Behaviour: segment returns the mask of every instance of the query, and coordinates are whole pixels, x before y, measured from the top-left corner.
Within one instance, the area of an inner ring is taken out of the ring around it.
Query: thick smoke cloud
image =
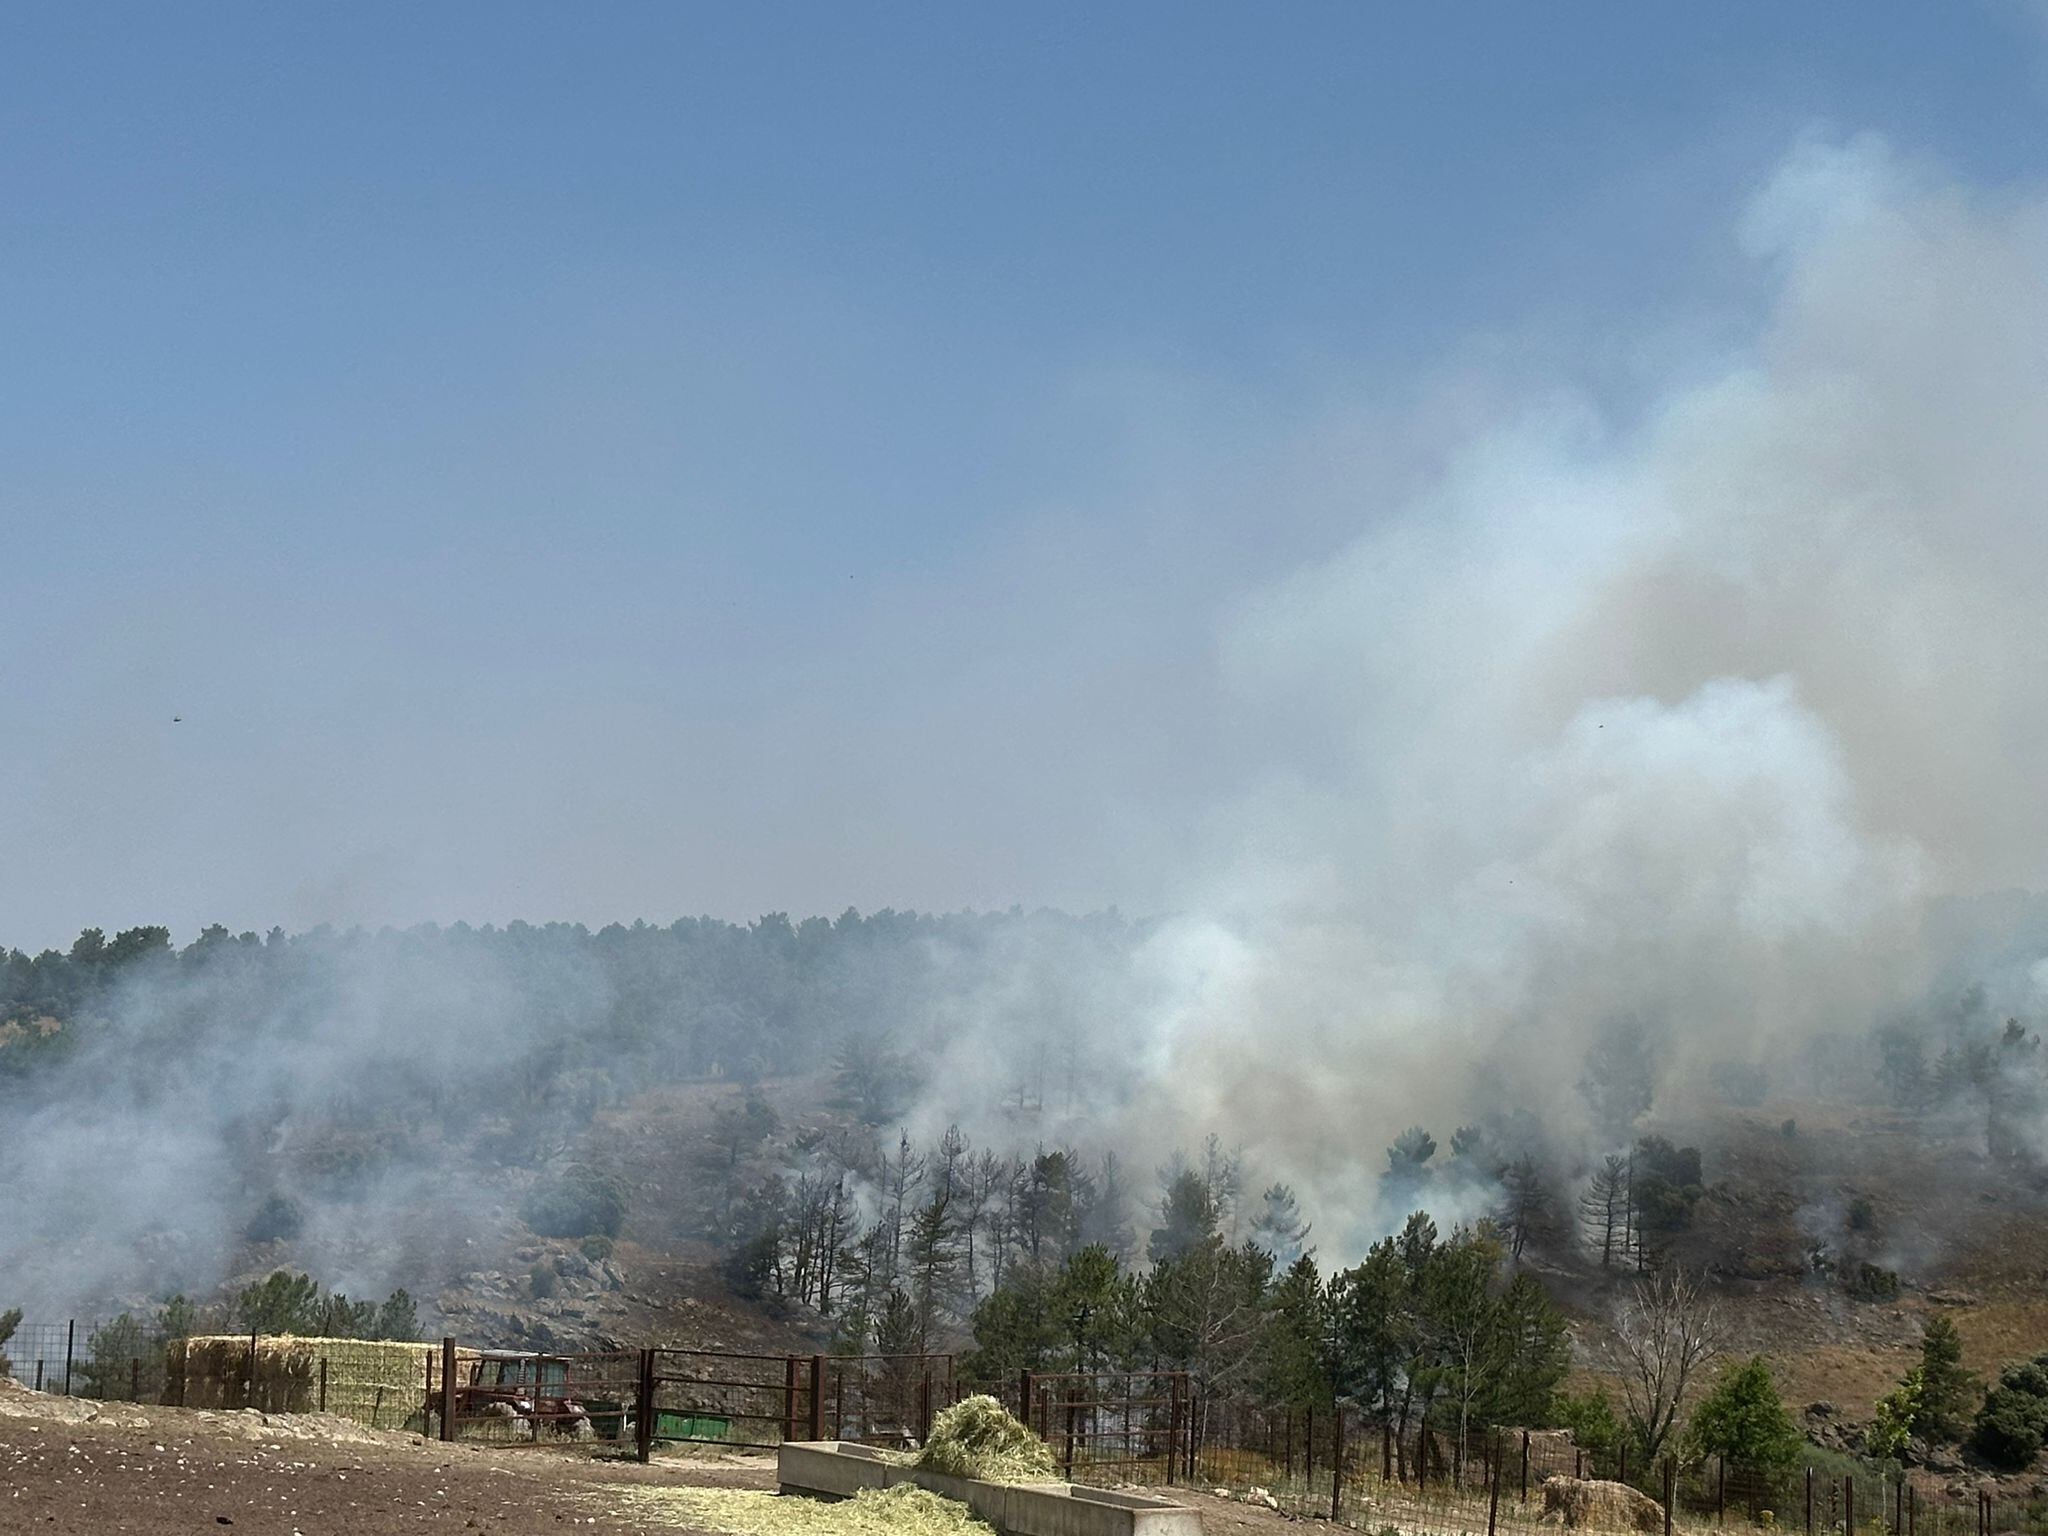
[[[1338,1247],[1368,1234],[1381,1149],[1401,1127],[1523,1107],[1555,1133],[1595,1139],[1574,1086],[1591,1040],[1619,1019],[1640,1022],[1672,1082],[1725,1058],[1796,1061],[1798,1049],[1920,1004],[1946,960],[1924,937],[1929,902],[2041,881],[2048,841],[2035,781],[2047,754],[2048,522],[2048,202],[1962,187],[1866,138],[1797,147],[1754,201],[1736,234],[1775,292],[1750,344],[1619,426],[1585,403],[1543,399],[1470,442],[1435,486],[1336,553],[1244,601],[1223,635],[1220,657],[1242,729],[1269,743],[1267,781],[1216,821],[1209,860],[1149,956],[1170,979],[1150,1044],[1157,1064],[1134,1125],[1221,1125],[1263,1166],[1303,1186]]]

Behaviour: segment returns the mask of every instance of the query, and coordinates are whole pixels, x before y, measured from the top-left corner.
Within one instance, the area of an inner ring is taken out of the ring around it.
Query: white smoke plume
[[[1145,955],[1161,991],[1149,1020],[1147,1082],[1123,1121],[1162,1140],[1216,1126],[1306,1193],[1334,1255],[1371,1234],[1382,1147],[1411,1121],[1445,1135],[1458,1118],[1518,1104],[1567,1137],[1585,1132],[1576,1084],[1589,1043],[1617,1019],[1641,1023],[1671,1080],[1723,1059],[1795,1060],[1798,1050],[1920,1004],[1945,961],[1922,933],[1930,901],[2041,883],[2048,842],[2036,781],[2048,753],[2048,430],[2048,200],[1972,189],[1864,138],[1796,147],[1733,232],[1773,289],[1768,313],[1745,347],[1618,425],[1587,402],[1553,395],[1510,414],[1457,453],[1438,483],[1331,555],[1244,601],[1221,637],[1220,662],[1243,732],[1263,743],[1264,782],[1215,821],[1183,903]]]

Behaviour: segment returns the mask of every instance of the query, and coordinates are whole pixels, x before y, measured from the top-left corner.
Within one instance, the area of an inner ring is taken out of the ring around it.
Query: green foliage
[[[614,1240],[608,1236],[593,1234],[583,1238],[579,1246],[580,1251],[584,1257],[595,1263],[609,1260],[613,1255],[615,1248]]]
[[[1576,1445],[1600,1457],[1612,1455],[1621,1444],[1623,1428],[1606,1390],[1596,1388],[1582,1394],[1559,1393],[1554,1396],[1548,1421],[1553,1426],[1569,1430]]]
[[[834,1059],[834,1106],[866,1125],[877,1128],[895,1121],[915,1096],[920,1081],[909,1058],[891,1049],[885,1041],[848,1039],[840,1047]]]
[[[87,1338],[85,1356],[76,1366],[82,1395],[101,1399],[154,1400],[161,1396],[165,1377],[165,1339],[150,1322],[126,1313],[93,1329]]]
[[[0,1376],[9,1375],[12,1370],[12,1364],[5,1352],[5,1347],[22,1321],[23,1313],[18,1307],[0,1313]]]
[[[400,1288],[393,1291],[377,1310],[373,1335],[376,1339],[404,1342],[417,1341],[422,1334],[415,1301],[405,1289]]]
[[[294,1274],[280,1268],[264,1280],[247,1286],[237,1296],[233,1312],[241,1331],[269,1335],[317,1335],[323,1316],[320,1286],[309,1274]]]
[[[158,1310],[155,1321],[157,1333],[168,1343],[188,1338],[201,1331],[197,1307],[181,1293],[169,1297]]]
[[[2048,1436],[2048,1354],[2030,1361],[2009,1364],[2002,1368],[1997,1382],[1988,1391],[1974,1423],[1969,1440],[1970,1448],[1993,1466],[2017,1472],[2031,1466]]]
[[[1781,1474],[1796,1465],[1802,1450],[1802,1437],[1783,1404],[1764,1358],[1759,1355],[1726,1371],[1694,1411],[1686,1432],[1686,1444],[1694,1455],[1722,1456],[1735,1466],[1766,1474]]]
[[[1155,1263],[1170,1262],[1216,1238],[1220,1217],[1214,1198],[1205,1180],[1194,1169],[1181,1169],[1170,1181],[1161,1204],[1161,1225],[1152,1231],[1148,1244],[1148,1255]]]
[[[546,1299],[554,1296],[558,1288],[558,1276],[552,1266],[544,1262],[537,1262],[531,1267],[528,1277],[530,1294],[536,1299]]]
[[[1896,1300],[1900,1293],[1901,1283],[1897,1272],[1866,1262],[1860,1262],[1844,1279],[1844,1292],[1854,1300],[1871,1302],[1884,1302]]]
[[[1901,1456],[1913,1434],[1913,1426],[1921,1411],[1924,1395],[1924,1372],[1916,1367],[1907,1373],[1898,1386],[1876,1401],[1872,1423],[1866,1435],[1866,1446],[1870,1454],[1880,1460],[1896,1460]]]
[[[1703,1172],[1698,1148],[1676,1146],[1666,1138],[1652,1135],[1641,1138],[1635,1145],[1633,1164],[1633,1187],[1638,1231],[1667,1234],[1683,1230],[1690,1225],[1693,1210],[1703,1193]]]
[[[1946,1315],[1938,1312],[1928,1319],[1923,1334],[1920,1373],[1923,1387],[1912,1424],[1913,1433],[1939,1445],[1957,1443],[1968,1426],[1968,1404],[1979,1388],[1976,1376],[1962,1366],[1962,1343],[1954,1322]]]
[[[1869,1232],[1876,1227],[1876,1214],[1874,1204],[1866,1197],[1859,1196],[1852,1201],[1849,1207],[1847,1218],[1849,1229],[1856,1232]]]
[[[616,1239],[627,1212],[627,1195],[624,1183],[612,1174],[586,1163],[577,1163],[556,1176],[538,1182],[522,1208],[522,1217],[537,1234],[548,1237],[579,1238],[592,1234]]]

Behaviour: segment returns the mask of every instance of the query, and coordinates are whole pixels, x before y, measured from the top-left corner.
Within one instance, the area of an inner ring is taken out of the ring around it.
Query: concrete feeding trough
[[[778,1453],[778,1490],[829,1499],[849,1498],[861,1490],[910,1483],[967,1505],[973,1513],[1005,1536],[1202,1536],[1201,1516],[1198,1510],[1160,1498],[1058,1482],[1012,1485],[942,1475],[893,1461],[870,1447],[848,1442],[784,1442]]]

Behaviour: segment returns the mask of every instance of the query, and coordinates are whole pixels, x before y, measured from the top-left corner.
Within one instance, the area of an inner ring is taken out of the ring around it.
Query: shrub
[[[1599,1388],[1581,1394],[1559,1393],[1554,1400],[1551,1418],[1555,1426],[1571,1430],[1574,1444],[1597,1455],[1605,1455],[1614,1451],[1621,1442],[1622,1429],[1607,1393]]]
[[[558,1278],[553,1268],[544,1263],[536,1263],[529,1272],[529,1285],[532,1295],[537,1299],[549,1298],[556,1294]]]
[[[5,1347],[20,1324],[23,1315],[19,1307],[0,1313],[0,1376],[10,1375],[12,1371],[12,1364],[5,1351]]]
[[[1844,1291],[1853,1299],[1874,1302],[1895,1301],[1900,1293],[1900,1279],[1897,1272],[1865,1262],[1858,1264],[1845,1281]]]
[[[1759,1355],[1725,1372],[1695,1411],[1686,1431],[1687,1446],[1696,1454],[1722,1456],[1735,1466],[1776,1476],[1790,1470],[1799,1460],[1803,1439],[1783,1404],[1764,1358]]]
[[[245,1225],[243,1235],[251,1243],[264,1243],[293,1239],[300,1235],[304,1224],[303,1210],[296,1202],[281,1194],[273,1193],[261,1203]]]
[[[560,1175],[537,1184],[521,1211],[524,1219],[537,1234],[548,1237],[581,1238],[589,1235],[616,1238],[626,1214],[626,1191],[619,1178],[586,1164],[577,1164]]]
[[[579,1247],[584,1257],[594,1262],[600,1262],[610,1259],[614,1252],[614,1240],[607,1236],[594,1234],[585,1237]]]
[[[1851,1202],[1848,1211],[1848,1224],[1851,1231],[1864,1232],[1872,1230],[1876,1224],[1876,1215],[1874,1206],[1868,1198],[1859,1196]]]
[[[2048,1437],[2048,1355],[2031,1361],[2007,1365],[2001,1370],[1998,1382],[1988,1391],[1971,1432],[1970,1447],[1994,1466],[2015,1471],[2030,1467]]]

